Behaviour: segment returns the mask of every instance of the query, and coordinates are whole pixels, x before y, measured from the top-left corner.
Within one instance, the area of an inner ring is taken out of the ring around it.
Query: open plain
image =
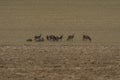
[[[120,80],[120,0],[0,0],[0,80]],[[46,35],[58,35],[56,36],[64,35],[60,42],[50,42],[46,40]],[[41,34],[45,41],[39,42],[32,41],[36,35],[40,35]],[[83,41],[82,36],[87,35],[91,37],[91,41]],[[66,41],[67,36],[74,34],[74,37],[73,41]],[[27,42],[26,40],[30,41],[32,42]]]
[[[47,45],[49,46],[43,45],[35,46],[26,45],[22,46],[0,46],[0,80],[119,80],[120,78],[120,46],[114,45],[115,46],[91,45],[66,45]]]

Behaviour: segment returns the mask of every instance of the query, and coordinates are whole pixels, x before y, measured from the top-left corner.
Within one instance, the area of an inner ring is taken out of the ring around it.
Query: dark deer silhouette
[[[26,41],[28,42],[32,42],[32,39],[27,39]]]
[[[90,36],[86,35],[83,35],[83,41],[91,41],[92,40]]]
[[[62,40],[63,36],[63,35],[59,36],[56,36],[57,40],[60,41]]]
[[[36,42],[43,42],[44,40],[44,39],[41,34],[38,36],[34,36],[35,43]]]
[[[34,36],[34,40],[35,39],[41,38],[42,35],[41,34],[38,36]]]
[[[74,34],[70,35],[69,35],[67,39],[67,41],[71,41],[72,39],[72,42],[74,38]]]
[[[34,42],[43,42],[44,40],[44,38],[42,37],[34,40],[36,41]]]
[[[46,38],[48,41],[56,41],[57,40],[55,36],[53,35],[47,35]]]
[[[58,41],[62,40],[63,36],[64,35],[59,36],[51,35],[47,35],[46,38],[48,41]]]

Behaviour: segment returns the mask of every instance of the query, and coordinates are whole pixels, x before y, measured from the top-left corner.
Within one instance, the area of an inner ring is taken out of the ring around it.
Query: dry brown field
[[[120,80],[120,0],[0,0],[0,80]],[[63,38],[61,42],[50,42],[46,40],[43,42],[36,42],[34,41],[30,42],[26,42],[26,39],[31,38],[33,39],[35,35],[40,35],[41,33],[44,38],[48,35],[63,35]],[[86,41],[82,41],[82,35],[88,34],[92,39],[92,42]],[[66,41],[67,37],[72,34],[76,34],[74,40],[69,42]]]
[[[26,45],[22,46],[0,46],[0,80],[119,80],[120,78],[120,46],[114,45],[113,46],[107,45],[62,45]]]

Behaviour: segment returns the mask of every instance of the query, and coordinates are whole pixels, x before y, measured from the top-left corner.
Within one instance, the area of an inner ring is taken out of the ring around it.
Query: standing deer
[[[83,35],[83,41],[91,41],[92,40],[90,36],[86,35]]]
[[[62,41],[63,35],[59,36],[56,36],[56,37],[58,41]]]
[[[74,38],[74,34],[68,36],[67,41],[73,41]]]

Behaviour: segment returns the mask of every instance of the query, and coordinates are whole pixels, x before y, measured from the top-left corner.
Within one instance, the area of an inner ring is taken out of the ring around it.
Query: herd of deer
[[[63,37],[63,35],[58,36],[54,35],[47,35],[44,39],[44,36],[43,38],[41,34],[37,36],[34,36],[34,39],[32,39],[30,38],[25,41],[29,42],[33,42],[31,41],[40,42],[44,42],[46,38],[47,41],[55,42],[62,41]],[[83,35],[82,38],[83,41],[91,41],[91,37],[87,35]],[[74,37],[74,34],[70,35],[69,35],[66,40],[67,41],[73,41]]]

